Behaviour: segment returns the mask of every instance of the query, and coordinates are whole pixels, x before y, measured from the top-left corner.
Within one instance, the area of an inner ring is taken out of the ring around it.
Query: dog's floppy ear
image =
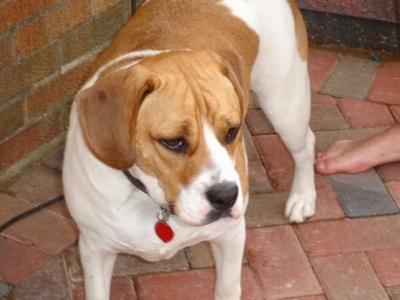
[[[108,165],[118,169],[126,169],[132,166],[135,160],[134,139],[134,132],[137,114],[141,103],[145,96],[159,86],[159,80],[157,76],[151,73],[145,68],[139,65],[128,69],[111,73],[103,76],[91,87],[80,92],[77,96],[76,100],[79,120],[85,140],[89,148],[96,157]]]

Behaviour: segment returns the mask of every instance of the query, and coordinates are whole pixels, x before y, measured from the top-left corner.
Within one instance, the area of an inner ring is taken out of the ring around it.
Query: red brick
[[[139,299],[143,300],[176,299],[190,299],[194,300],[213,299],[214,284],[215,278],[215,273],[214,269],[199,269],[194,271],[178,272],[141,276],[136,279],[137,294]],[[242,272],[242,299],[254,300],[263,299],[251,269],[245,265]]]
[[[28,276],[51,259],[51,257],[36,250],[4,237],[0,235],[0,279],[15,285],[23,279]]]
[[[128,277],[122,277],[120,278],[113,278],[111,286],[111,293],[110,300],[135,300],[137,299],[132,279]]]
[[[332,71],[334,66],[337,62],[337,56],[336,52],[329,51],[315,48],[310,48],[308,61],[310,78],[311,84],[311,90],[314,92],[318,92],[321,87]]]
[[[4,102],[10,98],[13,97],[27,89],[28,87],[53,73],[58,70],[58,50],[56,46],[51,46],[42,51],[41,51],[9,69],[2,72],[0,71],[0,82],[2,83],[0,86],[0,103]]]
[[[387,287],[392,286],[400,285],[400,278],[399,274],[400,270],[400,247],[395,249],[391,249],[379,251],[376,251],[368,253],[368,256],[372,264],[372,265],[381,281],[383,285]]]
[[[28,119],[35,118],[41,115],[53,105],[58,104],[75,95],[84,81],[88,66],[88,64],[82,64],[64,74],[56,78],[50,82],[34,91],[28,98],[27,103]]]
[[[317,257],[311,258],[311,262],[328,299],[350,299],[354,300],[377,299],[388,299],[388,297],[385,290],[380,283],[373,269],[369,263],[368,259],[364,253],[358,253],[356,254],[340,255]]]
[[[82,23],[88,19],[88,1],[74,0],[70,0],[64,5],[55,10],[48,13],[42,17],[28,24],[20,29],[17,34],[18,40],[19,50],[22,56],[25,56],[34,51],[47,44],[54,39],[81,23]]]
[[[14,217],[34,207],[32,204],[17,197],[12,196],[4,193],[0,193],[0,224],[4,224],[5,222],[10,220]]]
[[[0,40],[0,54],[1,52],[0,61],[0,68],[3,68],[8,66],[12,64],[16,59],[16,40],[14,35],[13,34],[9,34],[5,36]]]
[[[371,90],[369,94],[369,99],[374,102],[381,103],[400,105],[400,62],[386,62],[383,66],[379,72],[374,82]]]
[[[85,300],[84,283],[82,282],[72,283],[72,289],[73,299],[76,300]]]
[[[336,103],[336,99],[331,96],[312,93],[311,98],[312,105],[335,105]]]
[[[90,53],[91,54],[96,55],[92,52],[96,52],[96,48],[109,42],[122,25],[128,20],[131,15],[130,5],[130,1],[122,1],[121,3],[111,8],[92,20],[76,27],[64,34],[60,36],[59,41],[62,65],[64,65],[81,57]]]
[[[393,300],[400,300],[400,286],[395,286],[397,287],[391,287],[387,289],[390,296],[390,299]]]
[[[248,260],[256,271],[259,279],[261,281],[266,299],[278,299],[322,294],[322,291],[304,252],[293,230],[290,226],[278,226],[247,230],[246,252]]]
[[[286,300],[328,300],[322,295],[318,295],[314,296],[310,296],[300,297],[296,297],[288,299]]]
[[[9,28],[17,24],[23,20],[54,4],[58,2],[57,0],[11,0],[1,5],[0,14],[0,31],[4,31],[4,29]]]
[[[0,140],[4,140],[15,132],[21,127],[25,124],[25,117],[24,119],[25,111],[25,102],[21,100],[14,103],[8,106],[3,107],[0,111]]]
[[[311,111],[310,127],[314,131],[346,129],[349,127],[342,115],[340,111],[336,105],[313,105]]]
[[[398,24],[400,21],[400,2],[398,2],[397,5],[398,19]]]
[[[396,203],[400,210],[400,181],[392,181],[385,183],[385,184],[389,191]]]
[[[91,0],[91,11],[92,15],[96,16],[103,12],[104,11],[122,1],[120,0]]]
[[[22,175],[17,178],[8,188],[8,190],[20,198],[30,202],[36,206],[44,203],[63,194],[63,188],[61,180],[61,175],[60,173],[41,166],[34,166],[29,169],[24,171]],[[63,201],[49,207],[48,209],[62,217],[71,218],[64,202]]]
[[[400,230],[400,215],[392,215],[394,216],[368,218],[362,219],[346,219],[302,224],[297,226],[296,230],[306,252],[311,256],[316,256],[338,254],[348,253],[362,251],[372,251],[400,247],[400,239],[398,238]]]
[[[330,185],[326,184],[325,186],[317,186],[316,190],[317,192],[317,199],[316,214],[309,221],[323,220],[334,219],[344,218],[344,214],[340,204],[339,203],[336,194],[332,189]]]
[[[261,109],[249,109],[247,113],[246,118],[246,122],[250,131],[253,135],[265,134],[269,134],[274,133],[274,130],[271,124],[264,113]]]
[[[314,179],[316,187],[328,187],[331,185],[328,182],[328,177],[327,177],[324,175],[320,174],[317,172],[315,172],[314,177],[315,177]]]
[[[393,118],[387,107],[384,105],[379,104],[361,100],[347,99],[339,99],[338,104],[348,122],[352,128],[380,127],[389,126],[395,123]]]
[[[47,211],[41,211],[19,221],[4,231],[3,234],[14,239],[19,241],[24,244],[35,248],[46,254],[57,255],[76,242],[78,234],[77,230],[73,223],[64,218],[58,216]]]
[[[400,106],[396,105],[390,107],[390,111],[391,111],[395,119],[399,124],[400,122]]]
[[[250,96],[249,109],[260,109],[259,103],[258,102],[258,98],[255,93],[254,94],[251,90],[250,93],[251,93]]]
[[[400,181],[400,162],[393,162],[391,163],[390,163],[378,166],[377,169],[379,174],[383,180],[384,181]]]
[[[273,184],[276,190],[281,191],[289,190],[291,186],[292,182],[293,172],[293,162],[291,157],[288,151],[281,140],[277,135],[273,134],[274,135],[260,135],[254,137],[255,143],[260,153],[261,158],[264,163],[269,174]]]
[[[273,191],[272,185],[270,181],[267,173],[263,165],[259,164],[250,164],[248,165],[249,169],[249,177],[250,193],[258,193],[269,192]]]
[[[135,300],[137,299],[135,290],[133,284],[131,277],[120,277],[118,278],[113,278],[111,283],[110,300]],[[73,284],[73,288],[72,288],[74,300],[85,300],[84,293],[84,286],[83,282]]]
[[[48,115],[31,126],[20,132],[0,145],[0,171],[3,171],[27,155],[60,135],[63,130],[63,123],[65,116],[65,112],[61,110]]]

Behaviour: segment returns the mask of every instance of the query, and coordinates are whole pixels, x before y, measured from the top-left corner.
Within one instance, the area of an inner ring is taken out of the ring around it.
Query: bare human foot
[[[341,140],[337,141],[324,151],[317,154],[315,165],[316,170],[322,174],[347,173],[357,173],[362,172],[382,164],[396,161],[400,161],[400,124],[397,124],[382,132],[365,139],[355,140]]]

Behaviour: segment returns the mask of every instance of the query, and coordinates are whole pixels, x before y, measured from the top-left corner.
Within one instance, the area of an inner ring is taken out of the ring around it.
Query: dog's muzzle
[[[234,182],[230,182],[226,181],[218,184],[213,185],[206,193],[206,196],[211,205],[213,210],[208,213],[205,223],[210,223],[222,217],[228,217],[232,216],[230,210],[234,205],[237,199],[239,190],[237,184]]]

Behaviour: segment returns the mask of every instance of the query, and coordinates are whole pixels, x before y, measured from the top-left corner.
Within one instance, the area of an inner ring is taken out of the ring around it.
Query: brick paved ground
[[[260,110],[254,104],[248,112],[248,139],[251,189],[251,200],[247,215],[247,242],[242,277],[243,299],[300,299],[305,300],[342,299],[400,299],[400,163],[392,163],[358,175],[316,176],[318,195],[317,215],[301,225],[290,225],[283,217],[284,203],[290,187],[292,172],[292,162],[283,145]],[[317,150],[323,149],[338,138],[359,138],[378,132],[400,120],[400,61],[375,62],[367,56],[313,48],[310,53],[310,70],[313,99],[311,126],[317,137]],[[0,234],[0,299],[83,299],[82,271],[79,265],[76,244],[77,232],[63,202],[19,222]],[[120,255],[117,261],[112,288],[112,299],[212,299],[214,272],[209,246],[204,243],[180,252],[170,260],[158,263],[147,263],[128,255]],[[33,166],[14,181],[0,189],[0,224],[20,213],[62,193],[60,178],[61,155],[57,154],[43,163]]]

